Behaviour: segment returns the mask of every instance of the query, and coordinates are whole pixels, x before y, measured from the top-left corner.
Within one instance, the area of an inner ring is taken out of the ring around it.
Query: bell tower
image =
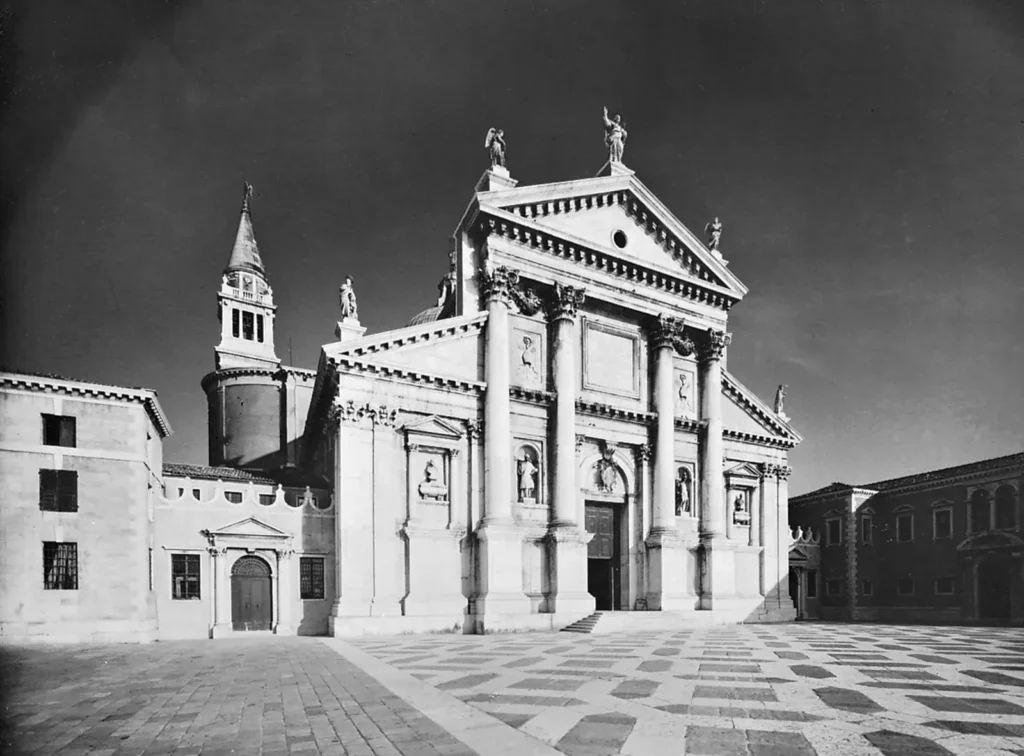
[[[276,367],[281,365],[274,348],[274,321],[276,308],[254,235],[250,209],[253,187],[246,182],[240,220],[233,248],[221,281],[221,287],[218,293],[219,318],[221,325],[221,340],[215,351],[215,366],[217,370],[239,367]]]

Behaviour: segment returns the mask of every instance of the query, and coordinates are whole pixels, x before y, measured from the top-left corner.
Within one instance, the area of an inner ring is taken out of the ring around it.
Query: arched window
[[[970,501],[970,516],[971,532],[983,532],[991,529],[991,521],[990,498],[988,491],[982,489],[978,489],[971,494]]]
[[[1015,490],[1012,486],[1004,485],[997,489],[995,497],[995,527],[998,529],[1012,529],[1016,527],[1017,523],[1017,495]]]

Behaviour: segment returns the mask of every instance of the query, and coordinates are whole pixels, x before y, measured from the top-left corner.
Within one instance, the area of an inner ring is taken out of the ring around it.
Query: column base
[[[233,628],[231,623],[217,623],[211,629],[211,638],[214,639],[223,638],[233,634]]]
[[[467,607],[467,599],[461,594],[455,595],[441,595],[418,599],[414,598],[407,598],[402,601],[403,615],[409,617],[429,617],[459,615],[465,614]]]
[[[289,636],[293,636],[297,634],[296,628],[291,623],[279,623],[274,631],[276,635]]]
[[[396,594],[376,597],[370,602],[369,609],[370,616],[377,617],[389,617],[402,616],[402,597]]]
[[[672,529],[658,529],[652,531],[645,542],[647,549],[647,610],[652,611],[665,611],[692,610],[697,602],[693,584],[692,561],[688,545],[678,530]]]

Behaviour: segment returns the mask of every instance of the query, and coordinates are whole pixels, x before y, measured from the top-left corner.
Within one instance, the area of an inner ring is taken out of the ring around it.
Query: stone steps
[[[740,619],[733,613],[714,611],[696,611],[599,611],[575,622],[560,631],[565,632],[591,634],[600,634],[672,630],[676,630],[725,624],[736,624]]]

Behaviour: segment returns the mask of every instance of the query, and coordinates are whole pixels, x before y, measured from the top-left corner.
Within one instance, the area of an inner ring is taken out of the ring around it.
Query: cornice
[[[602,403],[581,400],[577,400],[576,407],[578,414],[609,418],[645,425],[655,422],[658,414],[647,412],[625,409]]]
[[[353,341],[351,346],[343,345],[335,352],[327,354],[329,358],[336,359],[342,356],[362,357],[422,342],[470,333],[480,333],[487,318],[487,312],[481,312],[466,318],[450,319],[398,329],[389,333],[394,334],[389,338],[387,332]]]
[[[794,448],[798,442],[790,438],[783,438],[727,429],[723,429],[722,434],[724,438],[767,447],[785,449],[789,449]]]
[[[345,354],[329,359],[333,366],[341,373],[369,375],[417,385],[428,385],[438,388],[459,391],[466,393],[480,394],[484,391],[486,384],[476,381],[446,377],[368,361],[358,360]]]
[[[511,398],[521,402],[543,406],[549,405],[556,395],[554,393],[538,389],[534,389],[518,386],[511,386],[509,392]]]
[[[22,374],[0,373],[0,386],[27,391],[56,393],[67,396],[135,402],[142,404],[163,439],[168,437],[173,431],[157,399],[156,392],[149,389],[138,389],[75,381]]]
[[[477,225],[483,224],[483,231],[547,254],[617,277],[632,285],[639,284],[726,311],[739,301],[740,297],[723,286],[660,269],[595,248],[578,239],[568,239],[566,234],[553,231],[511,213],[488,207],[481,207]]]
[[[279,367],[268,367],[247,366],[243,367],[224,368],[212,371],[204,376],[201,380],[201,387],[205,393],[210,385],[217,380],[236,377],[257,377],[278,378],[284,371]]]

